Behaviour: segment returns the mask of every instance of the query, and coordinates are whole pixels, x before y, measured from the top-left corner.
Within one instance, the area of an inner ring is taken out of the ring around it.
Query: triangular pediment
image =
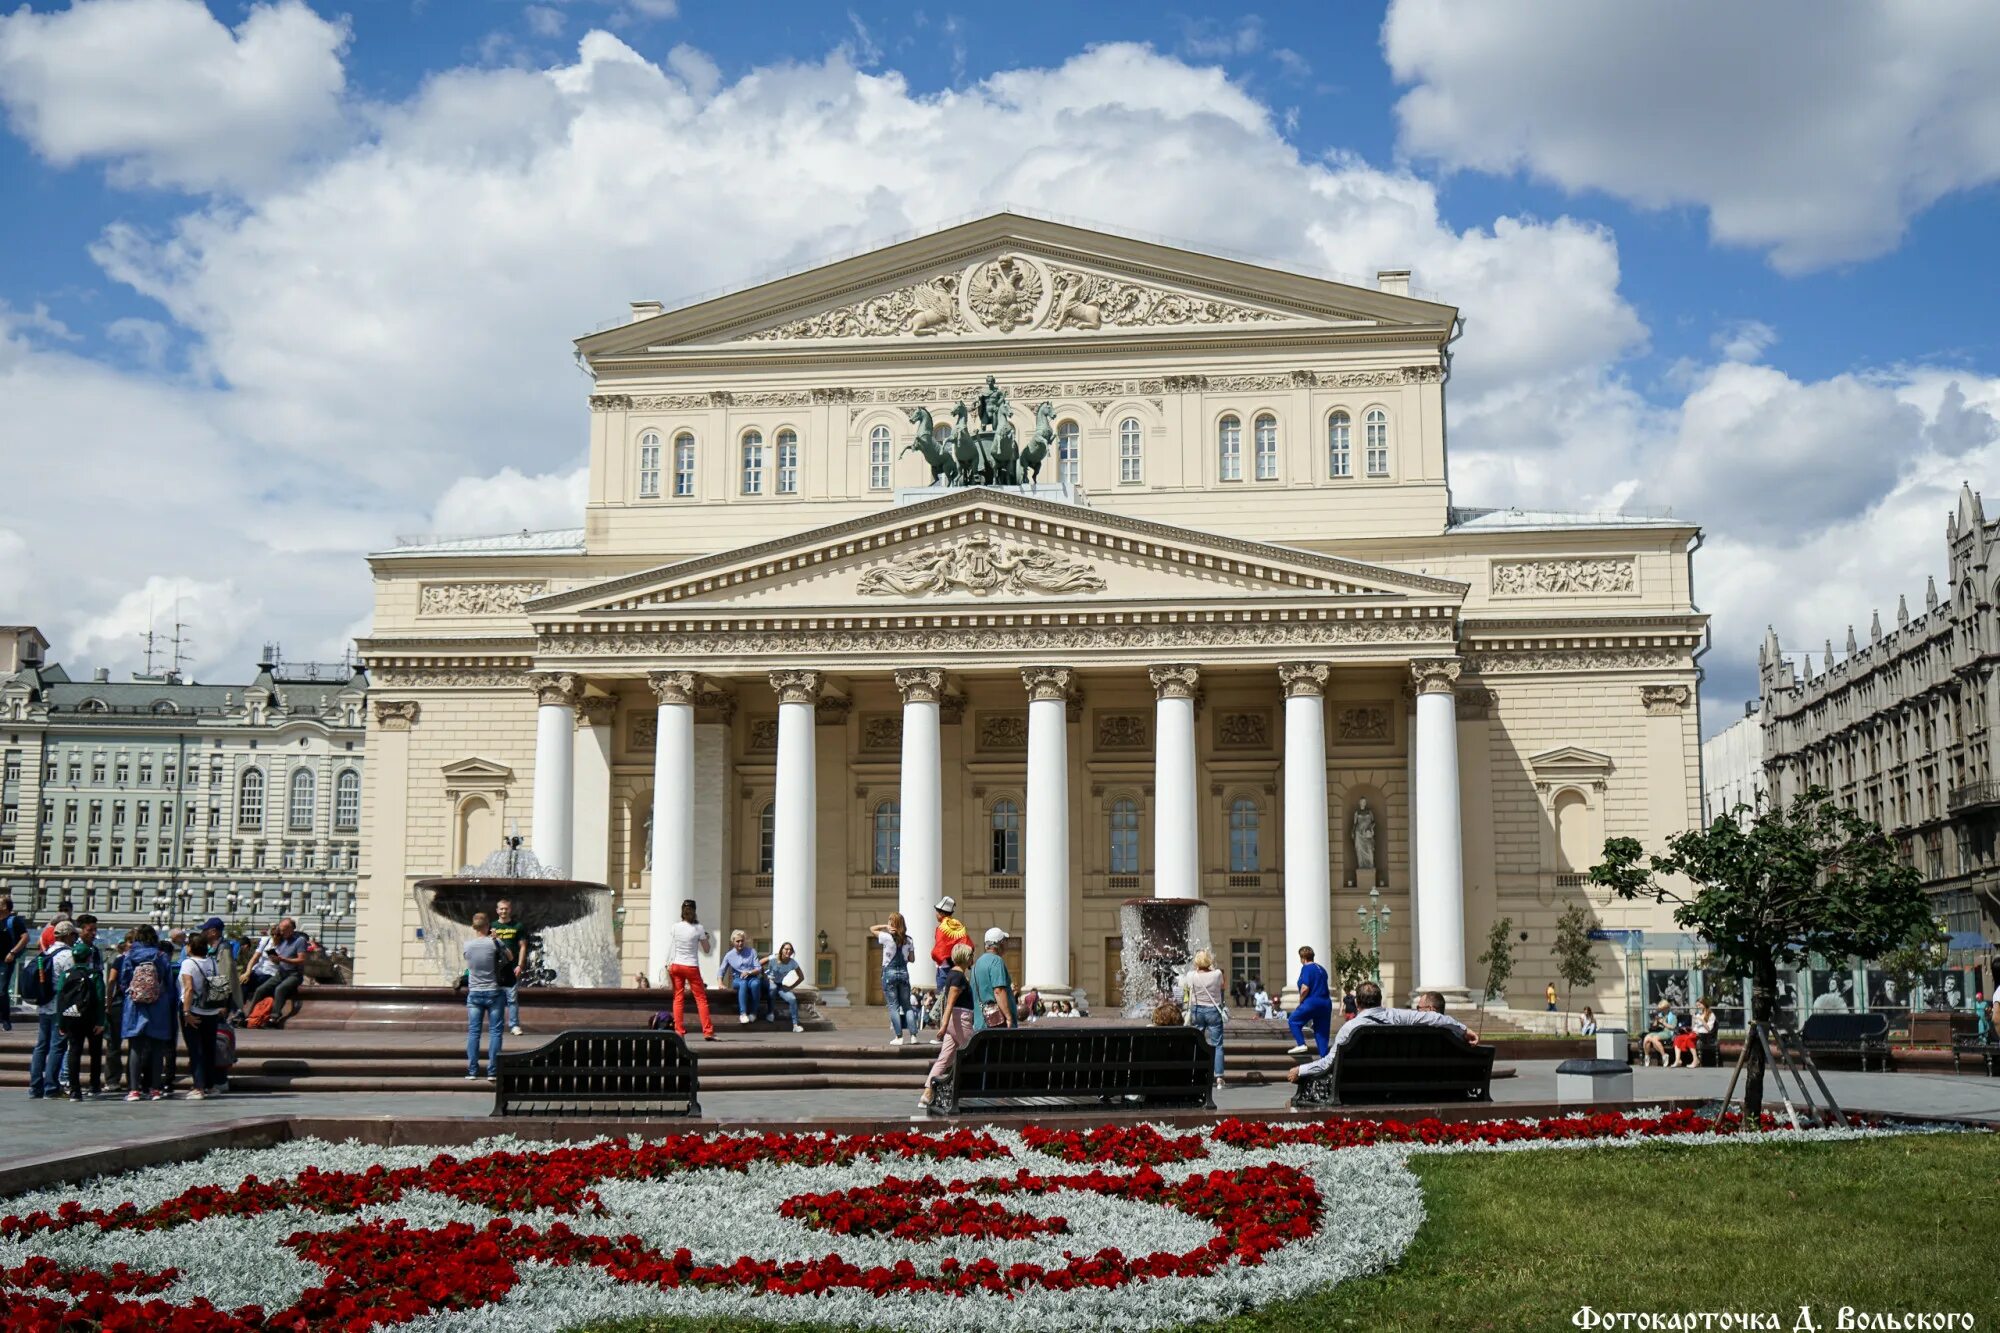
[[[707,608],[733,613],[874,612],[957,609],[980,613],[1068,604],[1144,617],[1149,607],[1207,605],[1231,610],[1261,602],[1276,606],[1309,602],[1360,618],[1448,616],[1462,603],[1467,585],[1300,550],[1135,519],[995,488],[968,488],[746,548],[662,567],[534,600],[526,607],[533,620],[644,617],[670,607]]]
[[[1529,760],[1530,767],[1540,779],[1546,780],[1557,777],[1583,777],[1600,776],[1610,771],[1614,763],[1611,756],[1577,746],[1563,746],[1533,755]]]
[[[1204,332],[1448,328],[1456,314],[1450,307],[1368,287],[1294,273],[1030,217],[1002,213],[588,336],[578,345],[590,358],[656,354],[726,345],[747,354],[802,345],[1088,338],[1196,329]]]
[[[513,772],[509,766],[479,756],[471,756],[442,765],[441,772],[448,784],[458,786],[504,785],[512,780]]]

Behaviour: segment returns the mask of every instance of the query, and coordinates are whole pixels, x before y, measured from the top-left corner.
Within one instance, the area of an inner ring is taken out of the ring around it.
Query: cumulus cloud
[[[267,183],[304,147],[323,142],[340,124],[347,22],[325,20],[297,0],[253,6],[235,30],[226,27],[198,0],[89,0],[57,13],[38,14],[25,7],[0,18],[0,99],[12,128],[44,158],[59,166],[102,160],[120,183],[198,190],[239,189]]]
[[[491,476],[462,478],[448,487],[434,508],[430,531],[441,536],[486,534],[514,530],[537,531],[579,525],[588,496],[588,465],[567,472],[526,475],[511,466]]]
[[[1394,0],[1383,29],[1384,50],[1396,79],[1413,86],[1397,106],[1403,150],[1454,167],[1493,172],[1526,171],[1571,190],[1602,190],[1648,208],[1693,205],[1707,210],[1712,236],[1725,243],[1768,249],[1773,263],[1787,272],[1871,257],[1894,247],[1910,219],[1941,197],[2000,180],[2000,48],[1991,7],[1977,0],[1944,0],[1917,6],[1874,1],[1830,6],[1807,0],[1776,0],[1749,6],[1718,0],[1640,7],[1534,0]]]

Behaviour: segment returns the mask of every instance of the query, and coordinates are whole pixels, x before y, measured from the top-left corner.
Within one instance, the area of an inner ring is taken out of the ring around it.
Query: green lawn
[[[1696,1147],[1661,1144],[1637,1148],[1417,1157],[1411,1163],[1423,1182],[1429,1217],[1401,1264],[1386,1274],[1203,1328],[1240,1333],[1330,1329],[1531,1332],[1569,1328],[1571,1317],[1586,1304],[1601,1312],[1776,1312],[1787,1329],[1807,1303],[1820,1330],[1832,1329],[1841,1305],[1867,1311],[1971,1311],[1985,1328],[2000,1320],[2000,1284],[1995,1283],[1995,1237],[2000,1234],[2000,1134],[1907,1137],[1857,1143]],[[587,1326],[591,1333],[685,1333],[774,1329],[768,1324],[641,1320]]]

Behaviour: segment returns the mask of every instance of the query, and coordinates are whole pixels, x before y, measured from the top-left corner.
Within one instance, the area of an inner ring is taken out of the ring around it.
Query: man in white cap
[[[972,968],[971,979],[974,999],[973,1018],[975,1031],[993,1027],[1013,1027],[1017,1022],[1011,977],[1002,953],[1004,942],[1010,937],[1004,929],[994,926],[984,933],[984,950]]]

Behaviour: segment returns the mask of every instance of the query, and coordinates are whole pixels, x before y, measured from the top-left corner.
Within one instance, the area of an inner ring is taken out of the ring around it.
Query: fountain
[[[559,870],[542,866],[517,835],[477,866],[466,866],[459,875],[420,880],[416,884],[427,952],[443,976],[455,976],[463,966],[461,950],[476,912],[491,914],[500,898],[510,900],[515,918],[534,945],[522,978],[529,984],[592,988],[618,987],[622,971],[613,926],[612,895],[608,885],[564,878]]]
[[[1122,970],[1125,1016],[1149,1020],[1160,1001],[1179,998],[1179,978],[1188,970],[1195,951],[1209,946],[1208,903],[1198,899],[1158,898],[1130,898],[1122,902],[1120,916],[1123,939]]]

